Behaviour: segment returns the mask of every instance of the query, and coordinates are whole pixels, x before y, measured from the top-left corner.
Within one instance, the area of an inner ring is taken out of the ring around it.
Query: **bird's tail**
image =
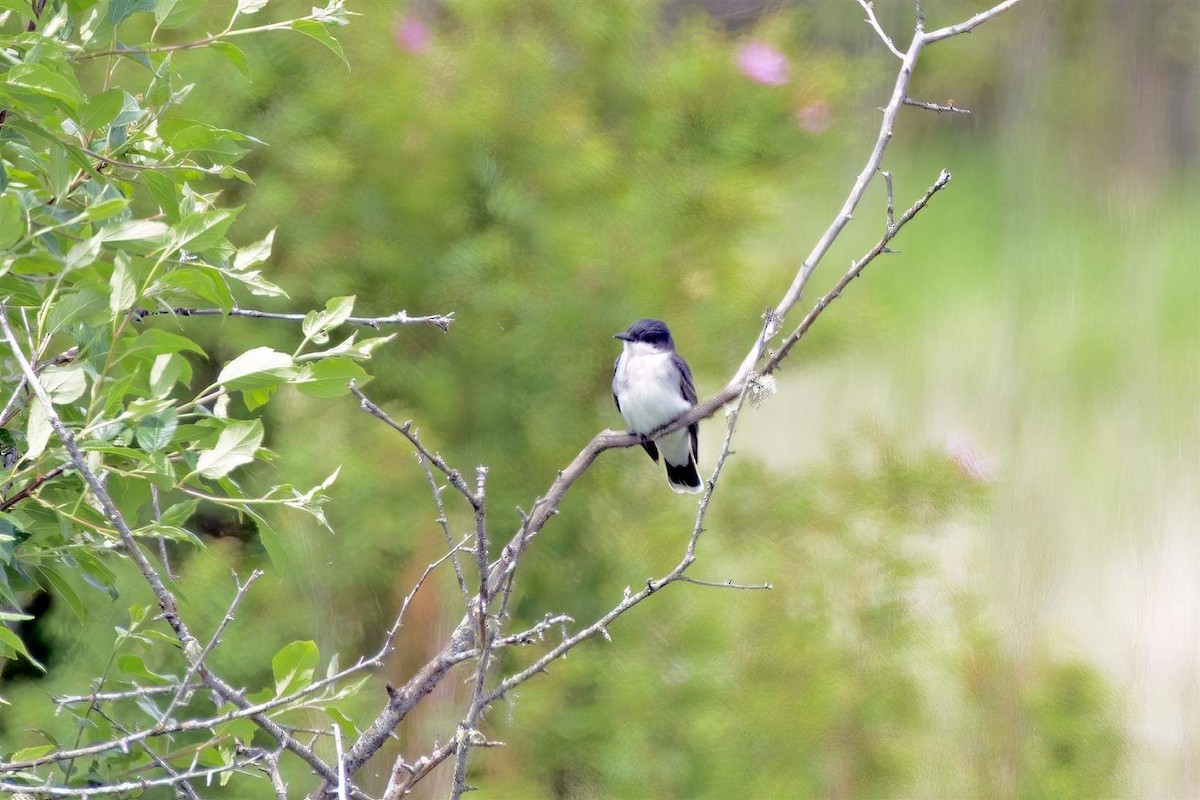
[[[678,493],[700,493],[702,489],[702,482],[694,458],[689,451],[687,464],[678,466],[671,464],[665,457],[664,460],[669,484],[672,490]]]

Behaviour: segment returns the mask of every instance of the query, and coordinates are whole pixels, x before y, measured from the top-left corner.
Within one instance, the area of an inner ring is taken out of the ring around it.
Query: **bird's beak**
[[[615,334],[613,338],[625,341],[632,341],[632,338],[628,332],[621,332],[616,334]]]

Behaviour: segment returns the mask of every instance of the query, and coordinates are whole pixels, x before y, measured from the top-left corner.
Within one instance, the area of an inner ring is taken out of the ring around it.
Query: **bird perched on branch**
[[[698,399],[691,370],[686,362],[677,352],[667,324],[659,320],[641,319],[614,337],[624,342],[623,351],[614,364],[612,387],[615,403],[631,433],[644,435],[670,422],[698,403]],[[678,493],[700,493],[702,485],[696,462],[698,455],[698,423],[651,440],[644,440],[642,446],[656,463],[661,449],[670,487]]]

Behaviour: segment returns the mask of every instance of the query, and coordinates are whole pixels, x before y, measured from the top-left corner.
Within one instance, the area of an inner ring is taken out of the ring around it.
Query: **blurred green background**
[[[780,373],[779,393],[746,415],[694,569],[699,578],[773,583],[770,594],[678,586],[620,620],[610,644],[590,643],[486,717],[485,730],[508,747],[474,753],[472,781],[489,797],[1083,797],[1200,795],[1197,434],[1200,174],[1200,4],[1133,0],[1030,0],[973,33],[926,50],[911,95],[971,109],[970,117],[904,108],[886,162],[904,208],[946,167],[955,179],[821,321]],[[362,0],[342,38],[351,69],[299,35],[245,39],[253,83],[215,53],[193,52],[191,114],[266,140],[243,164],[256,185],[226,187],[230,204],[249,204],[236,229],[246,242],[277,226],[274,277],[303,309],[334,295],[357,294],[359,314],[456,312],[450,335],[406,327],[379,356],[369,393],[460,468],[489,464],[494,537],[502,535],[596,430],[618,424],[608,388],[616,331],[644,315],[667,319],[705,397],[726,381],[865,161],[897,67],[852,1],[391,2]],[[328,405],[291,393],[272,404],[267,444],[283,455],[277,472],[302,485],[344,465],[329,512],[335,536],[296,516],[280,518],[291,562],[259,583],[215,658],[218,669],[252,687],[268,680],[270,655],[288,640],[312,638],[344,660],[374,649],[412,580],[444,549],[425,479],[404,442],[348,402]],[[570,495],[518,574],[518,625],[556,611],[586,622],[680,558],[695,511],[638,451],[607,453]],[[110,653],[64,609],[52,607],[37,629],[48,678],[10,683],[1,736],[45,724],[45,692],[80,691]],[[213,519],[206,554],[179,553],[187,611],[203,631],[221,616],[233,588],[227,573],[266,563],[253,532]],[[418,600],[386,679],[400,682],[436,650],[462,612],[448,572]],[[415,757],[452,733],[468,687],[451,679],[401,732],[398,747]],[[883,231],[883,186],[874,186],[813,282],[825,287]],[[181,322],[220,358],[289,337],[286,328],[195,320]],[[912,25],[911,3],[878,0],[879,18],[901,44]],[[983,2],[925,0],[931,28],[981,10]],[[383,699],[378,686],[342,709],[364,724]],[[711,469],[724,422],[702,425],[701,465]],[[749,45],[785,57],[768,75],[746,63]],[[95,593],[97,632],[125,614]],[[422,797],[447,794],[448,768],[422,786]],[[223,797],[270,791],[235,777]],[[536,649],[504,655],[507,670],[531,660]],[[301,4],[276,0],[262,14],[284,16]]]

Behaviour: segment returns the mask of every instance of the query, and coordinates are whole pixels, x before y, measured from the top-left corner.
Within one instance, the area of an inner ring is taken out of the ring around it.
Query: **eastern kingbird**
[[[667,325],[660,320],[642,319],[632,324],[627,331],[614,335],[624,342],[623,351],[614,364],[612,388],[615,403],[631,433],[645,434],[669,422],[698,403],[698,399],[691,371],[685,360],[677,352]],[[670,488],[679,493],[699,493],[703,489],[696,463],[698,452],[698,425],[694,423],[684,429],[678,430],[642,445],[656,463],[661,449]]]

